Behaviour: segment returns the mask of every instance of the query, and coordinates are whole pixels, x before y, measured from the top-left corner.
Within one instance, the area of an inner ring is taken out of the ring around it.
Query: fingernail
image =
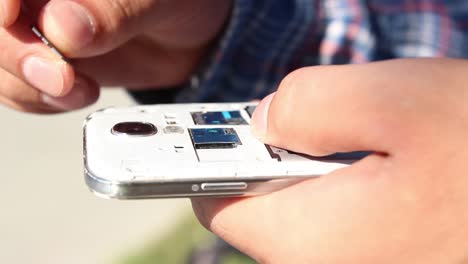
[[[63,69],[63,62],[50,60],[37,57],[29,57],[24,60],[22,67],[24,77],[29,84],[50,95],[60,95],[63,89],[64,83],[62,67]]]
[[[56,1],[52,2],[46,7],[44,15],[44,30],[47,37],[54,41],[54,44],[60,48],[69,49],[79,49],[87,45],[94,39],[95,31],[95,24],[90,12],[81,5],[73,1],[67,1]]]
[[[275,93],[272,93],[263,99],[256,108],[256,109],[252,117],[251,124],[252,133],[257,137],[260,139],[266,138],[265,137],[267,133],[268,123],[268,114],[271,102],[273,97],[274,97]]]
[[[97,94],[92,93],[88,83],[81,79],[77,78],[72,89],[69,94],[62,97],[53,97],[46,94],[42,94],[42,99],[43,103],[61,110],[71,110],[78,109],[84,107],[93,103],[97,100]]]

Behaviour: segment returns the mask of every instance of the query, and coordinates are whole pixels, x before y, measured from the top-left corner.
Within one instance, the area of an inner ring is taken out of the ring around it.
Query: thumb
[[[254,134],[268,144],[303,153],[320,156],[340,152],[345,152],[362,150],[389,153],[401,139],[406,127],[399,125],[404,117],[403,111],[396,101],[400,101],[398,89],[392,89],[388,83],[387,77],[377,78],[373,64],[355,66],[327,66],[303,68],[292,73],[286,77],[280,85],[278,91],[265,98],[258,106],[252,118],[252,129]],[[393,80],[396,86],[398,81]]]
[[[100,55],[115,49],[137,35],[141,35],[150,31],[155,33],[152,39],[148,40],[148,45],[158,43],[164,47],[168,46],[164,41],[168,42],[189,43],[182,40],[182,36],[192,35],[209,38],[204,34],[211,34],[222,26],[221,17],[226,17],[229,9],[229,4],[217,3],[222,1],[206,0],[194,1],[180,0],[168,1],[146,0],[51,0],[43,9],[38,23],[46,36],[68,57],[86,57]],[[205,19],[219,19],[219,23],[206,23],[204,29],[198,25]],[[202,15],[205,9],[212,11],[222,6],[222,12],[211,12],[213,16]],[[194,26],[200,28],[199,32],[194,32]],[[199,5],[207,8],[195,8]]]

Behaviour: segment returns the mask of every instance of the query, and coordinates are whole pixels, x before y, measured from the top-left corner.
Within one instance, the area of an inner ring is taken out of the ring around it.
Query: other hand
[[[42,113],[57,112],[80,108],[95,101],[99,93],[99,86],[124,86],[131,89],[174,86],[186,82],[222,28],[230,13],[231,1],[201,0],[194,1],[184,0],[165,1],[149,0],[8,0],[0,0],[0,102],[19,110]],[[30,26],[36,22],[47,38],[70,59],[70,63],[66,63],[59,58],[31,32]]]

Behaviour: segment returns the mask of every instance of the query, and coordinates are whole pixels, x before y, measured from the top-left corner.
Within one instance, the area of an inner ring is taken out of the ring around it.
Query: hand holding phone
[[[311,177],[322,175],[347,165],[363,155],[355,152],[353,157],[342,154],[325,157],[313,157],[264,144],[252,135],[249,123],[256,104],[252,103],[216,103],[214,104],[179,104],[109,108],[91,114],[85,122],[84,131],[84,150],[86,182],[92,191],[101,196],[124,199],[174,197],[221,196],[237,196],[261,194],[277,190]]]

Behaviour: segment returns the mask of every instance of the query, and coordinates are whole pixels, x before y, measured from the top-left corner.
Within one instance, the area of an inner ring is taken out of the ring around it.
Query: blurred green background
[[[220,256],[218,264],[252,264],[256,262],[232,248],[221,247],[217,246],[220,242],[216,237],[201,226],[193,214],[188,214],[180,220],[169,233],[165,235],[162,239],[158,239],[150,243],[145,247],[126,256],[118,261],[119,264],[139,264],[162,263],[187,263],[190,258],[199,255],[197,264],[205,264],[204,260],[212,259],[214,249]]]

